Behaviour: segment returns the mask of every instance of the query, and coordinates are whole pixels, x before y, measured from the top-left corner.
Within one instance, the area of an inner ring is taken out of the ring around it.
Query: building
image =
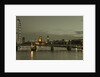
[[[22,37],[22,43],[25,43],[25,37]]]
[[[46,41],[46,43],[49,43],[49,36],[47,36]]]
[[[42,36],[39,36],[38,41],[40,43],[42,43]]]

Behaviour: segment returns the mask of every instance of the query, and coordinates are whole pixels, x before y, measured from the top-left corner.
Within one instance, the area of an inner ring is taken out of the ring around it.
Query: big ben
[[[46,41],[48,44],[49,42],[49,36],[47,36]]]

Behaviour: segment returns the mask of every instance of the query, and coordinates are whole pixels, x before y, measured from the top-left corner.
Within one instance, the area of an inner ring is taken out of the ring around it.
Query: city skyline
[[[26,42],[27,41],[31,41],[32,39],[34,40],[38,39],[39,36],[42,36],[44,41],[46,38],[46,36],[50,36],[48,37],[52,40],[56,39],[54,40],[65,39],[70,39],[83,38],[83,16],[16,16],[16,20],[19,19],[20,19],[21,23],[22,31],[22,37],[25,37]],[[16,27],[18,25],[17,21],[16,23]]]

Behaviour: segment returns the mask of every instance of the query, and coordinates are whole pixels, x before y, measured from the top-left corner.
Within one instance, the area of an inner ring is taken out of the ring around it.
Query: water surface
[[[56,47],[55,47],[53,52],[52,50],[51,52],[50,47],[39,47],[38,46],[37,51],[31,51],[30,48],[26,48],[26,50],[22,50],[21,48],[21,50],[16,52],[16,60],[83,60],[83,51],[79,50],[76,51],[75,49],[72,49],[72,51],[67,51],[67,49],[66,48]]]

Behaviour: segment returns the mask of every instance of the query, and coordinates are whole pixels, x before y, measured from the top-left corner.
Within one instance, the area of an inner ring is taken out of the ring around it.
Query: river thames
[[[19,52],[18,50],[16,53],[16,60],[83,60],[83,51],[81,50],[75,50],[75,49],[74,47],[71,51],[67,51],[67,49],[66,48],[58,47],[54,47],[54,51],[52,51],[51,52],[50,47],[46,47],[40,46],[42,47],[37,47],[37,51],[32,51],[31,52],[30,47],[26,47],[22,49],[21,47]]]

